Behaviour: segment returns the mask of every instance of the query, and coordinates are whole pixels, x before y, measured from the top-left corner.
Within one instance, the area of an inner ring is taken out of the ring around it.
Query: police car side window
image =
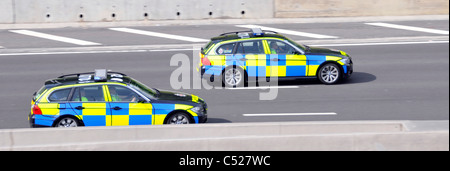
[[[79,87],[75,88],[71,101],[78,102],[103,102],[105,101],[103,93],[103,89],[102,86],[88,86],[84,87]]]
[[[142,100],[142,98],[136,93],[128,88],[122,86],[108,85],[109,90],[112,102],[138,102]]]
[[[229,43],[231,44],[226,44],[219,47],[216,51],[217,54],[220,55],[226,55],[233,54],[234,46],[235,48],[236,43]]]
[[[275,40],[268,40],[269,47],[271,52],[271,54],[281,54],[285,55],[285,54],[289,55],[292,54],[296,54],[296,50],[291,46],[283,42]]]
[[[237,49],[237,54],[265,54],[264,49],[264,47],[261,40],[254,40],[256,41],[252,41],[240,42]]]
[[[67,101],[69,97],[70,91],[71,93],[71,88],[67,89],[57,90],[55,91],[49,96],[48,100],[51,102],[56,102]]]

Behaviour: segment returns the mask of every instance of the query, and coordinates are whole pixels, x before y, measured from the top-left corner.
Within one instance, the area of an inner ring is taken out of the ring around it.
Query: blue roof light
[[[261,28],[253,28],[251,29],[254,36],[264,36],[264,33]]]

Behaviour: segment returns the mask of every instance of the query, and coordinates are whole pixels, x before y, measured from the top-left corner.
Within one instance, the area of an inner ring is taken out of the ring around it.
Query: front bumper
[[[206,103],[203,103],[202,106],[202,111],[199,115],[198,113],[198,123],[206,123],[208,119],[208,108]]]
[[[347,72],[344,72],[343,77],[346,78],[350,78],[352,76],[353,72],[353,63],[351,63],[347,65],[342,66],[347,68],[344,70]]]

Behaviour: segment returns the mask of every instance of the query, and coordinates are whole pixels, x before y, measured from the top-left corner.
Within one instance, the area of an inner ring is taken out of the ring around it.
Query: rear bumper
[[[54,119],[48,119],[47,117],[43,118],[45,116],[39,115],[35,115],[30,113],[28,117],[30,128],[36,128],[47,127],[51,127],[53,123]]]

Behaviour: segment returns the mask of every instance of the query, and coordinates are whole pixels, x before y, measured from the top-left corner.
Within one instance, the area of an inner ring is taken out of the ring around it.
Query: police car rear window
[[[38,98],[46,91],[44,90],[47,90],[45,86],[42,87],[34,94],[33,99],[35,102],[37,99]]]
[[[58,90],[54,91],[49,97],[48,99],[51,103],[52,102],[67,101],[70,93],[71,92],[71,88],[67,89]]]
[[[218,55],[222,55],[233,54],[233,51],[236,43],[229,43],[231,44],[226,44],[219,47],[216,51],[216,52]]]
[[[207,45],[202,48],[202,53],[205,54],[206,54],[206,53],[212,45],[214,45],[213,41],[210,41]]]

